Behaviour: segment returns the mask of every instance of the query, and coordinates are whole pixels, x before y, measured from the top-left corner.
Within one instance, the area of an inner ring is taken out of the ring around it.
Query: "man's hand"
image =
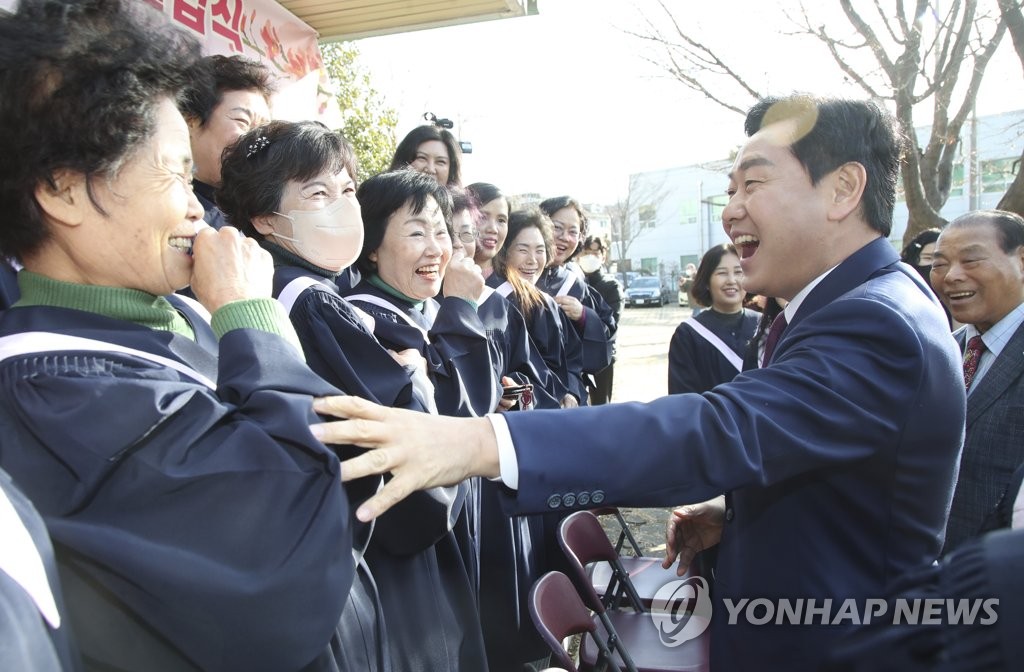
[[[254,239],[243,237],[235,228],[227,227],[217,230],[207,227],[199,231],[193,243],[193,266],[191,288],[197,299],[211,314],[224,305],[237,300],[272,297],[273,265],[271,255],[261,248]]]
[[[457,418],[384,407],[353,396],[334,396],[314,400],[313,408],[317,413],[348,419],[340,422],[330,422],[311,426],[312,433],[325,444],[350,444],[372,449],[364,455],[342,462],[342,481],[349,481],[366,476],[390,472],[394,476],[379,492],[361,505],[356,516],[365,523],[378,517],[414,491],[456,484],[471,476],[494,478],[500,476],[496,441],[489,421],[484,418]]]
[[[442,287],[442,291],[445,297],[459,297],[476,303],[482,294],[485,283],[481,268],[475,264],[473,260],[465,257],[464,251],[456,250],[453,254],[445,272]]]
[[[662,564],[665,569],[671,567],[678,557],[677,575],[682,576],[687,572],[694,557],[697,553],[717,545],[720,541],[725,519],[725,496],[721,495],[713,499],[700,503],[681,507],[673,510],[668,521],[666,539],[666,557]]]
[[[584,312],[584,306],[579,300],[571,296],[564,295],[554,297],[555,301],[570,320],[576,322],[580,320]]]

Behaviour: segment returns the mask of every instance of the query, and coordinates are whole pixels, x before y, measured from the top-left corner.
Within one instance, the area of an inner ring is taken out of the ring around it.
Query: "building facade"
[[[726,191],[731,159],[634,174],[630,178],[628,224],[614,223],[612,234],[612,258],[617,260],[619,269],[659,275],[667,281],[674,281],[688,262],[697,263],[707,249],[727,240],[721,224],[721,214],[727,201]],[[995,208],[1019,169],[1024,145],[1024,109],[970,120],[965,125],[958,155],[953,171],[950,195],[940,214],[948,221],[970,210]],[[897,250],[901,249],[909,214],[900,192],[898,196],[890,240]],[[930,128],[918,128],[919,140],[925,141]]]

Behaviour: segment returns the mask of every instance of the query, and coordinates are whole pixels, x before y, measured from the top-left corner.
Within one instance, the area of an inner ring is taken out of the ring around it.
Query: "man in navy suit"
[[[890,116],[874,103],[795,96],[756,103],[745,120],[748,139],[733,163],[722,224],[741,254],[747,290],[790,300],[775,333],[779,339],[761,367],[709,392],[561,412],[538,411],[484,419],[420,418],[348,398],[320,400],[316,410],[356,420],[321,425],[314,430],[326,439],[379,448],[344,464],[344,478],[389,470],[395,475],[386,488],[360,508],[362,518],[376,516],[411,489],[456,482],[473,473],[503,479],[515,510],[526,512],[587,508],[601,503],[659,507],[720,497],[698,521],[682,519],[670,531],[668,562],[720,540],[711,651],[713,670],[814,669],[834,641],[857,623],[849,617],[832,626],[836,612],[805,616],[810,625],[754,625],[742,611],[733,625],[726,607],[745,599],[816,599],[816,606],[852,599],[862,612],[866,599],[885,597],[887,583],[906,571],[934,560],[939,554],[963,436],[965,398],[960,359],[941,308],[916,272],[902,264],[888,240],[902,144]]]
[[[979,211],[963,215],[949,224],[937,241],[931,277],[933,286],[956,320],[967,325],[953,334],[962,351],[973,341],[980,348],[967,396],[966,436],[960,469],[946,531],[946,551],[950,551],[981,532],[985,521],[999,503],[1015,471],[1024,461],[1024,289],[1024,220],[1017,214],[999,211]],[[965,362],[969,362],[975,355],[965,355]]]

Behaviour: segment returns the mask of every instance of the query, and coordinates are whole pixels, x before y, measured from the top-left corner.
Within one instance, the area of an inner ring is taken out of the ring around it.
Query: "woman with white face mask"
[[[359,202],[355,199],[355,157],[347,140],[319,123],[276,121],[244,135],[224,157],[218,203],[230,221],[271,254],[275,266],[273,294],[285,307],[297,333],[310,369],[346,393],[391,406],[426,412],[435,410],[432,387],[427,378],[423,358],[415,351],[397,352],[386,350],[373,335],[373,319],[340,296],[336,279],[359,255],[364,237]],[[448,536],[456,497],[452,488],[427,491],[391,518],[383,517],[373,529],[353,519],[357,574],[339,625],[341,670],[391,670],[384,632],[397,625],[389,623],[376,589],[401,577],[415,576],[420,566],[436,564],[435,542]],[[346,489],[353,508],[377,489],[380,479],[362,479]],[[436,599],[431,584],[420,584],[418,593],[428,600]]]

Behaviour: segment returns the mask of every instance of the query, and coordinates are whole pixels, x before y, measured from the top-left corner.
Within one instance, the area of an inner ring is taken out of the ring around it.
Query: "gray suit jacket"
[[[1024,462],[1024,324],[1022,324],[967,399],[966,434],[958,479],[947,526],[945,553],[980,533],[984,521],[998,503],[1016,469]],[[966,336],[962,328],[953,334],[962,350]]]

